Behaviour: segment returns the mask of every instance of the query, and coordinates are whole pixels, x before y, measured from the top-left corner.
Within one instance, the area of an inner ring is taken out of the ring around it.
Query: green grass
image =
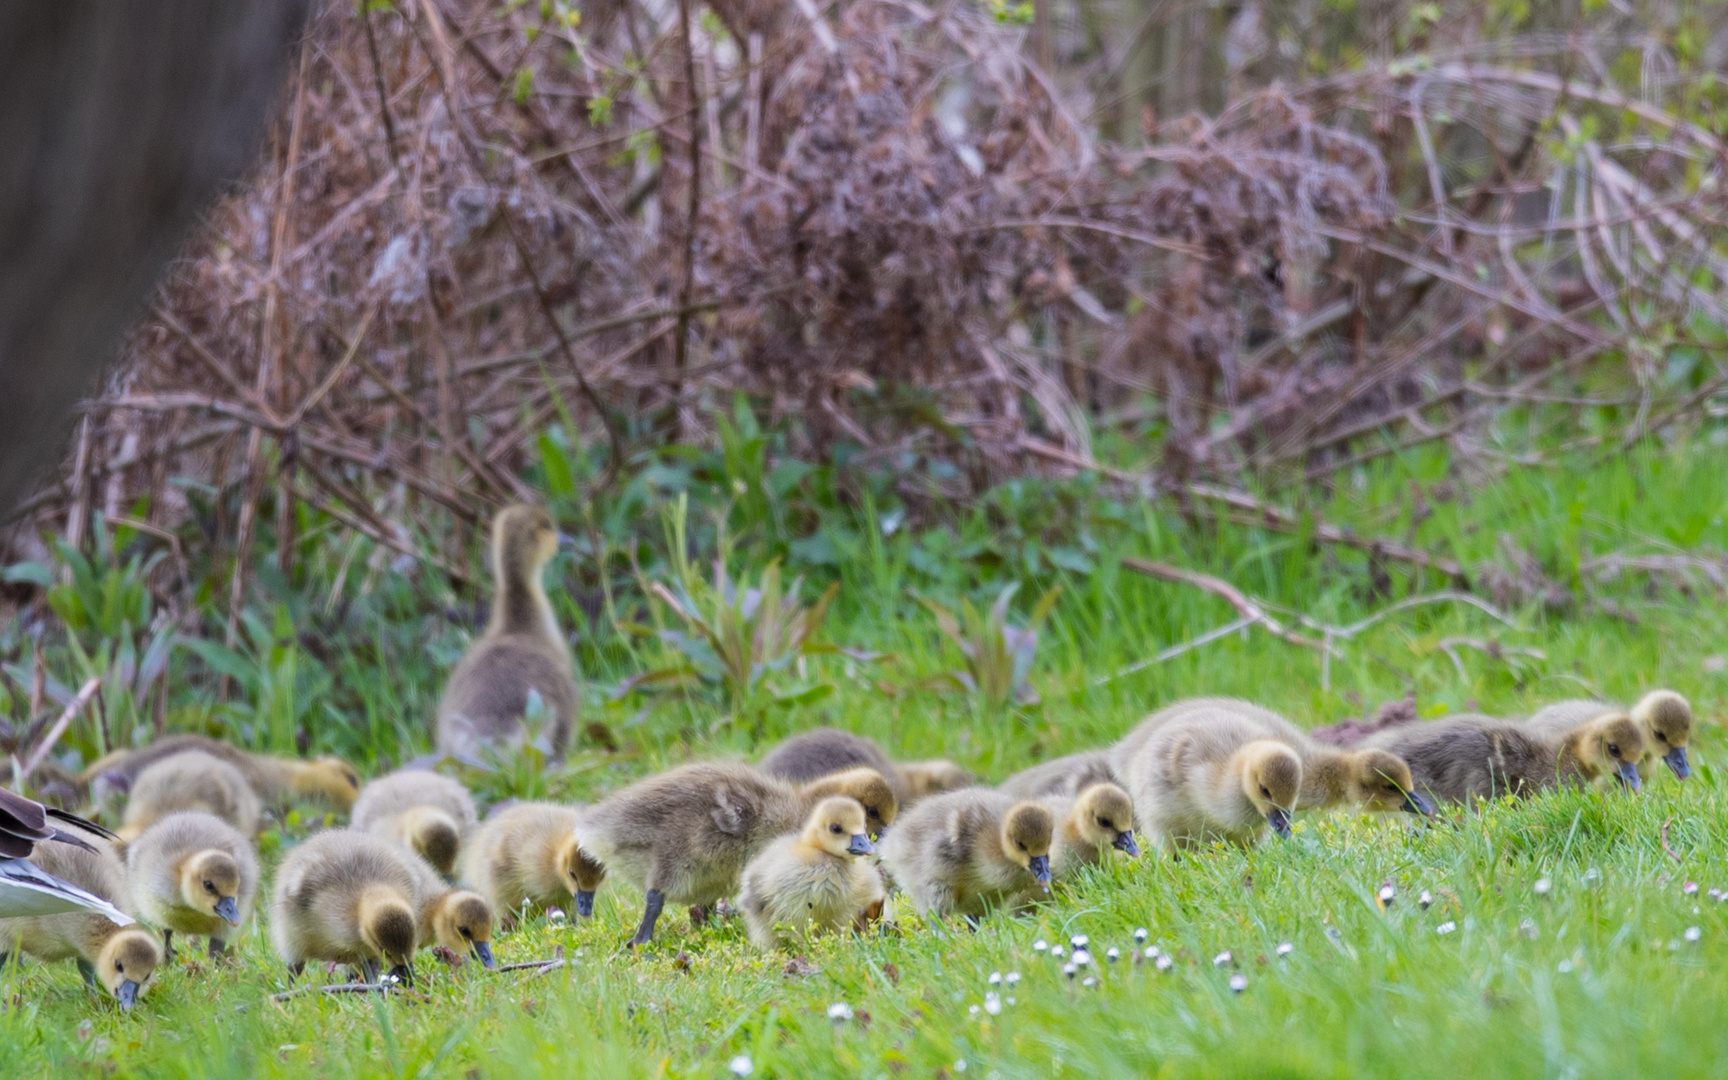
[[[648,620],[629,562],[653,568],[660,527],[645,496],[625,527],[600,520],[587,564],[560,564],[562,614],[581,630],[589,709],[624,745],[616,755],[586,743],[565,772],[494,778],[489,787],[587,799],[691,755],[755,756],[776,736],[824,721],[874,734],[902,757],[949,755],[988,777],[1114,738],[1156,705],[1194,693],[1244,694],[1311,724],[1357,715],[1412,690],[1428,715],[1474,707],[1511,713],[1583,693],[1626,699],[1655,684],[1687,693],[1701,714],[1691,782],[1656,776],[1642,797],[1575,791],[1450,817],[1428,830],[1343,816],[1302,820],[1291,843],[1126,862],[1068,883],[1041,909],[971,930],[924,924],[901,906],[890,934],[818,943],[800,973],[750,949],[736,923],[696,931],[671,914],[641,956],[618,951],[640,908],[627,887],[603,888],[594,919],[579,926],[530,925],[498,943],[502,963],[547,957],[560,945],[574,964],[548,974],[447,971],[426,955],[419,992],[393,999],[309,996],[271,1003],[286,977],[257,921],[243,935],[232,967],[178,960],[131,1015],[85,992],[71,965],[11,967],[0,980],[0,1076],[684,1076],[725,1076],[731,1059],[747,1054],[758,1077],[849,1076],[1002,1076],[1614,1076],[1715,1074],[1728,1044],[1728,908],[1704,893],[1728,885],[1728,770],[1720,769],[1728,614],[1720,595],[1632,577],[1594,586],[1566,611],[1513,604],[1508,627],[1477,608],[1452,602],[1403,610],[1340,646],[1324,684],[1319,656],[1252,629],[1127,675],[1109,675],[1234,618],[1218,598],[1122,571],[1122,554],[1149,556],[1219,574],[1266,601],[1341,626],[1447,584],[1393,567],[1379,590],[1363,557],[1239,525],[1191,527],[1171,511],[1079,482],[1009,484],[972,511],[886,531],[887,502],[818,514],[813,525],[738,522],[736,564],[754,571],[778,554],[809,576],[806,598],[838,581],[826,637],[895,655],[890,663],[814,662],[802,681],[832,684],[828,698],[729,724],[714,693],[613,696],[621,680],[667,659],[657,641],[620,634],[609,619]],[[1506,536],[1566,586],[1587,582],[1588,559],[1608,552],[1721,554],[1728,484],[1719,449],[1706,442],[1464,480],[1442,453],[1419,453],[1365,472],[1307,505],[1327,520],[1445,552],[1473,566],[1501,555]],[[271,584],[296,627],[325,635],[316,679],[284,706],[316,746],[338,749],[375,769],[421,748],[439,681],[467,634],[437,612],[456,600],[429,586],[364,572],[369,555],[315,533],[295,581]],[[957,664],[919,599],[989,601],[1006,581],[1021,581],[1019,617],[1048,586],[1065,590],[1043,633],[1033,679],[1043,703],[998,714],[920,684]],[[171,723],[216,725],[260,743],[282,729],[214,705],[198,656],[176,652]],[[1096,987],[1070,982],[1034,942],[1089,935]],[[1460,650],[1463,677],[1440,643],[1465,637],[1541,651],[1542,657]],[[1176,962],[1169,971],[1130,962],[1137,927]],[[315,622],[333,591],[354,599],[343,618]],[[1389,911],[1374,902],[1384,880],[1399,891]],[[299,829],[265,837],[267,860]],[[56,677],[73,680],[72,659],[53,653]],[[827,1011],[840,1001],[856,1014],[837,1026]],[[991,990],[1005,999],[998,1016],[982,1009]],[[1432,512],[1413,517],[1416,490]]]

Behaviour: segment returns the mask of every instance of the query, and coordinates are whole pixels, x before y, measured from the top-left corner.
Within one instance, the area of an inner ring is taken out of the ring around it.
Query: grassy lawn
[[[233,964],[212,966],[185,950],[130,1015],[85,992],[71,965],[10,967],[0,981],[0,1076],[463,1076],[514,1079],[605,1075],[905,1076],[1628,1076],[1720,1073],[1728,1043],[1728,907],[1706,894],[1728,886],[1728,798],[1721,729],[1728,613],[1712,586],[1688,593],[1673,576],[1606,572],[1601,555],[1721,554],[1728,489],[1722,449],[1702,442],[1463,480],[1440,452],[1365,471],[1310,506],[1328,521],[1442,552],[1471,566],[1524,554],[1573,599],[1547,607],[1510,585],[1491,597],[1506,619],[1456,599],[1402,608],[1339,644],[1333,660],[1251,628],[1133,671],[1126,668],[1235,618],[1220,598],[1122,570],[1123,554],[1155,558],[1218,575],[1283,610],[1342,628],[1448,583],[1346,551],[1238,524],[1187,523],[1168,503],[1146,504],[1086,482],[1011,485],[974,513],[912,529],[865,510],[796,568],[839,587],[826,638],[894,655],[891,662],[813,661],[804,678],[834,691],[736,724],[713,693],[615,695],[624,678],[665,661],[653,639],[626,640],[599,606],[560,594],[566,618],[581,629],[592,718],[618,733],[621,753],[587,744],[565,771],[494,777],[487,795],[518,791],[583,800],[693,755],[758,756],[777,735],[827,721],[875,735],[900,757],[949,756],[992,779],[1044,757],[1108,742],[1157,705],[1198,692],[1247,695],[1310,725],[1363,714],[1412,690],[1424,716],[1474,707],[1511,714],[1559,698],[1599,694],[1625,700],[1659,684],[1687,694],[1700,716],[1691,782],[1653,775],[1643,796],[1577,791],[1445,818],[1427,830],[1343,815],[1300,819],[1293,841],[1167,860],[1151,854],[1064,884],[1041,909],[971,930],[923,923],[902,903],[880,936],[823,941],[797,963],[751,950],[737,921],[695,931],[671,912],[643,955],[621,954],[641,898],[611,883],[583,925],[530,924],[497,945],[502,964],[565,955],[570,964],[544,973],[449,970],[423,953],[417,990],[394,999],[308,995],[273,1003],[286,978],[258,920],[241,937]],[[324,682],[279,709],[370,771],[421,747],[440,679],[468,633],[409,601],[410,583],[340,626]],[[989,602],[1007,581],[1025,581],[1014,605],[1021,619],[1047,586],[1064,587],[1042,634],[1032,677],[1040,703],[996,710],[925,684],[960,662],[919,600]],[[293,592],[323,606],[346,555],[333,539]],[[1039,941],[1063,945],[1086,934],[1093,963],[1071,981]],[[304,826],[294,820],[263,838],[268,863]],[[1137,927],[1171,964],[1134,961]],[[188,690],[172,722],[215,715]],[[1383,910],[1375,895],[1389,881],[1397,897]],[[1073,551],[1029,564],[1026,551]],[[759,571],[746,545],[733,565]]]

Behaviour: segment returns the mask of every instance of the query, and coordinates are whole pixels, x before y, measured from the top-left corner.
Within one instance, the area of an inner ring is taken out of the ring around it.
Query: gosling
[[[173,958],[172,934],[201,935],[208,938],[207,952],[212,958],[223,954],[229,930],[240,927],[250,914],[259,880],[258,864],[249,839],[226,821],[203,811],[186,811],[169,814],[150,825],[125,852],[131,896],[143,919],[162,928],[164,956]]]
[[[1557,736],[1547,737],[1530,727],[1473,714],[1393,728],[1372,736],[1369,744],[1395,752],[1409,764],[1415,784],[1433,798],[1452,803],[1467,803],[1510,796],[1527,796],[1559,786],[1582,786],[1612,773],[1628,789],[1642,788],[1637,763],[1644,755],[1643,734],[1625,713],[1607,713]]]
[[[927,918],[958,914],[974,925],[992,908],[1012,909],[1049,890],[1052,875],[1050,858],[1056,823],[1048,807],[988,789],[968,789],[935,796],[915,805],[880,844],[882,863],[919,912]]]
[[[14,951],[52,962],[74,958],[85,983],[93,988],[99,983],[125,1009],[131,1009],[152,982],[163,955],[152,935],[135,925],[122,926],[105,915],[76,911],[0,919],[0,969]],[[107,840],[93,832],[78,837],[82,844],[56,843],[39,845],[32,858],[42,871],[130,915],[125,865]]]
[[[495,920],[492,906],[484,897],[470,890],[454,888],[423,858],[410,859],[415,875],[415,892],[413,900],[418,916],[418,933],[421,946],[445,950],[452,957],[471,956],[489,970],[496,967],[491,945]]]
[[[580,847],[603,866],[646,892],[643,920],[626,946],[635,947],[649,942],[666,901],[690,906],[693,925],[705,922],[711,903],[736,893],[743,867],[778,836],[799,831],[815,805],[828,795],[850,795],[864,807],[868,829],[878,833],[893,822],[898,806],[891,784],[872,768],[852,768],[797,787],[742,763],[698,763],[679,767],[619,790],[579,816],[577,834]]]
[[[412,982],[412,961],[420,940],[419,925],[416,856],[405,848],[352,829],[331,829],[316,834],[291,850],[278,868],[270,921],[275,950],[296,978],[310,960],[331,961],[358,968],[368,983],[377,983],[381,963],[388,963],[390,976]]]
[[[370,781],[363,788],[351,814],[352,827],[409,846],[447,879],[454,875],[462,842],[476,828],[477,816],[473,797],[462,784],[450,778],[425,770],[404,769]]]
[[[1081,869],[1103,863],[1113,848],[1131,858],[1139,856],[1140,850],[1133,832],[1134,818],[1133,805],[1127,792],[1111,781],[1092,783],[1076,796],[1049,795],[1040,800],[1052,813],[1055,825],[1050,852],[1050,866],[1053,879],[1064,879]]]
[[[225,760],[197,750],[189,750],[160,759],[140,772],[135,780],[118,834],[131,841],[159,820],[180,811],[198,811],[217,817],[250,838],[256,834],[262,810],[261,800],[239,769]]]
[[[1044,762],[1014,774],[998,785],[998,789],[1017,798],[1040,799],[1049,796],[1074,797],[1087,788],[1100,783],[1119,783],[1110,765],[1108,752],[1100,750],[1075,753]]]
[[[467,758],[520,745],[528,738],[523,728],[532,690],[549,710],[550,727],[544,734],[549,758],[561,759],[569,742],[579,702],[574,667],[541,581],[544,567],[556,553],[559,537],[549,512],[536,506],[517,505],[506,508],[495,518],[492,542],[494,596],[489,626],[454,668],[439,704],[436,745],[441,753]]]
[[[873,769],[885,778],[894,789],[899,809],[905,809],[919,798],[972,785],[975,781],[970,773],[954,763],[939,759],[895,764],[873,739],[838,729],[823,726],[785,739],[764,757],[758,767],[767,774],[794,783],[802,783],[851,768],[862,767]]]
[[[222,759],[240,770],[259,797],[274,809],[307,802],[326,804],[344,814],[353,807],[362,783],[352,765],[332,755],[309,760],[276,757],[244,751],[228,743],[202,735],[182,734],[167,736],[141,748],[114,751],[86,768],[80,777],[86,784],[101,780],[124,789],[133,785],[141,771],[165,758],[186,751],[199,751]]]
[[[823,932],[837,932],[858,923],[863,911],[882,902],[885,896],[880,873],[862,858],[876,851],[866,831],[866,816],[862,805],[847,796],[824,798],[812,811],[801,834],[779,837],[748,863],[742,874],[739,901],[750,941],[764,951]]]
[[[1654,690],[1645,694],[1630,710],[1630,716],[1641,728],[1648,758],[1659,755],[1677,779],[1686,781],[1690,776],[1688,748],[1693,722],[1693,714],[1689,702],[1678,693],[1668,690]],[[1564,731],[1615,710],[1615,706],[1595,701],[1571,700],[1549,705],[1532,715],[1527,724],[1547,732]]]
[[[464,852],[462,880],[482,896],[510,923],[524,909],[542,912],[561,906],[573,897],[578,916],[591,917],[596,892],[605,876],[605,868],[581,851],[576,839],[577,809],[549,803],[519,803],[493,813],[482,823]]]

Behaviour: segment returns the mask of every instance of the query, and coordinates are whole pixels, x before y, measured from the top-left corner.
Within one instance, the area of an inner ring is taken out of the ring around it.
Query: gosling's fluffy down
[[[919,912],[927,917],[958,914],[974,921],[993,908],[1012,909],[1045,892],[1051,879],[1050,857],[1055,821],[1049,808],[1037,802],[1020,800],[996,790],[973,788],[933,796],[910,809],[880,843],[882,863]]]
[[[765,951],[818,933],[839,931],[858,923],[862,912],[885,899],[881,878],[875,867],[862,858],[875,851],[867,833],[865,811],[855,799],[834,796],[817,803],[800,834],[779,837],[747,864],[742,874],[739,903],[751,942]]]
[[[262,810],[261,800],[239,769],[223,759],[198,750],[188,750],[157,761],[138,773],[126,806],[120,836],[133,840],[151,825],[170,814],[185,811],[197,811],[217,817],[250,838],[256,834]]]
[[[415,873],[415,892],[412,900],[418,916],[418,937],[422,948],[442,948],[457,957],[471,956],[488,969],[496,967],[491,947],[495,918],[492,907],[485,897],[471,890],[451,887],[425,859],[416,857],[412,862]]]
[[[859,768],[832,774],[798,787],[743,764],[699,763],[680,767],[641,781],[611,795],[579,816],[577,831],[580,848],[605,867],[646,892],[644,919],[629,944],[646,944],[666,900],[701,908],[735,893],[744,866],[776,837],[799,830],[815,804],[828,795],[848,795],[863,804],[871,830],[881,830],[893,821],[898,805],[890,783],[873,769]],[[704,910],[691,913],[698,919],[705,917]]]
[[[404,769],[367,782],[351,814],[352,827],[411,847],[446,878],[454,874],[463,840],[477,827],[477,813],[471,793],[458,781],[426,770]]]
[[[1167,850],[1219,841],[1252,844],[1269,824],[1281,837],[1289,834],[1290,815],[1300,800],[1303,777],[1301,757],[1284,739],[1282,729],[1246,711],[1216,700],[1194,703],[1178,712],[1165,710],[1150,717],[1110,750],[1110,764],[1132,799],[1137,822],[1149,839]]]
[[[1104,781],[1090,784],[1076,796],[1046,795],[1040,800],[1051,812],[1055,825],[1050,853],[1050,867],[1053,878],[1062,879],[1085,867],[1096,866],[1109,858],[1113,849],[1135,858],[1141,853],[1134,834],[1134,814],[1130,795],[1115,783]]]
[[[793,783],[804,783],[836,772],[858,767],[870,768],[882,775],[893,786],[899,808],[905,809],[918,799],[944,791],[970,786],[975,782],[971,774],[954,763],[939,759],[896,764],[874,740],[846,731],[825,727],[809,730],[784,740],[764,757],[758,767],[765,773]]]
[[[561,758],[569,743],[580,699],[574,667],[541,581],[544,567],[556,552],[559,536],[549,513],[541,507],[517,505],[506,508],[495,518],[492,541],[494,595],[489,625],[453,670],[439,704],[436,744],[441,752],[470,758],[513,749],[537,734],[551,758]],[[534,734],[523,730],[532,690],[550,713],[548,729]]]
[[[576,840],[577,809],[554,803],[519,803],[493,813],[478,829],[464,851],[462,880],[489,901],[507,922],[525,907],[539,912],[562,906],[574,896],[578,915],[591,916],[594,896],[605,875],[605,868],[583,853]]]
[[[165,952],[174,932],[208,937],[210,953],[220,953],[230,932],[249,918],[259,881],[259,867],[250,840],[226,821],[202,811],[173,812],[154,823],[125,849],[131,896],[140,915],[147,921],[163,929]]]
[[[1094,750],[1075,753],[1047,761],[1011,775],[998,786],[1001,791],[1019,798],[1037,799],[1052,796],[1070,798],[1097,783],[1118,783],[1117,778],[1110,764],[1108,751]]]
[[[1611,772],[1629,786],[1640,786],[1636,763],[1643,755],[1643,737],[1637,726],[1624,713],[1609,713],[1554,736],[1546,736],[1539,730],[1473,713],[1389,729],[1372,737],[1369,744],[1393,751],[1409,764],[1417,787],[1435,799],[1458,803],[1516,795],[1528,795],[1562,785],[1582,785]]]
[[[151,983],[163,956],[152,934],[135,925],[122,928],[103,915],[80,912],[0,919],[0,967],[10,954],[20,952],[50,962],[74,958],[86,982],[93,985],[98,981],[125,1008],[130,1008]],[[123,862],[107,839],[96,833],[77,831],[83,846],[63,843],[41,844],[32,859],[43,871],[96,896],[129,915],[133,913]]]
[[[1630,717],[1639,725],[1644,738],[1647,763],[1650,758],[1660,757],[1677,779],[1686,780],[1690,775],[1688,749],[1693,723],[1693,714],[1689,702],[1678,693],[1668,690],[1655,690],[1647,693],[1629,710]],[[1592,700],[1570,700],[1550,704],[1529,717],[1528,725],[1550,734],[1569,730],[1605,714],[1617,711],[1618,706]],[[1645,769],[1640,771],[1644,779],[1650,779]]]
[[[416,903],[421,891],[417,857],[407,848],[352,829],[333,829],[318,833],[292,849],[277,870],[271,921],[272,938],[278,955],[297,976],[309,961],[331,961],[359,967],[369,981],[376,981],[381,961],[390,964],[393,976],[412,977],[412,959],[419,943],[420,914]]]
[[[121,788],[129,788],[144,769],[167,757],[192,749],[220,758],[237,768],[261,799],[271,807],[280,808],[296,802],[321,802],[346,813],[354,804],[362,783],[354,768],[339,758],[327,756],[309,760],[276,757],[244,751],[222,741],[197,734],[167,735],[142,748],[115,751],[90,765],[81,776],[85,782],[105,781]]]

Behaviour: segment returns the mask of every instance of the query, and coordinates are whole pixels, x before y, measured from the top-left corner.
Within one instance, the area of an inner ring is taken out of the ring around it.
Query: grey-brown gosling
[[[605,867],[646,892],[643,920],[627,945],[647,944],[666,901],[691,906],[693,922],[706,919],[708,904],[735,894],[743,867],[776,837],[799,831],[815,804],[829,795],[847,795],[863,805],[869,829],[878,833],[894,821],[898,803],[890,783],[875,770],[862,767],[834,773],[797,787],[742,763],[698,763],[679,767],[635,783],[613,794],[578,816],[577,833],[581,849]]]
[[[1076,796],[1048,795],[1041,800],[1052,813],[1055,823],[1050,854],[1051,875],[1058,880],[1082,868],[1103,863],[1113,848],[1133,858],[1141,853],[1134,834],[1134,815],[1132,802],[1126,791],[1112,781],[1092,783]]]
[[[138,774],[127,802],[119,835],[128,840],[135,839],[146,829],[169,814],[184,811],[201,811],[223,820],[248,837],[255,836],[262,811],[261,800],[239,769],[225,760],[197,750],[189,750],[157,760]]]
[[[426,770],[404,769],[367,782],[351,814],[352,827],[410,846],[447,879],[454,875],[464,838],[471,834],[477,823],[475,804],[470,792],[458,781]]]
[[[1280,837],[1289,837],[1291,813],[1299,803],[1303,782],[1302,760],[1296,750],[1278,738],[1275,729],[1236,709],[1212,705],[1190,709],[1172,717],[1159,718],[1148,735],[1138,727],[1111,751],[1110,764],[1132,799],[1137,822],[1149,839],[1168,851],[1218,841],[1246,845],[1258,839],[1268,825]]]
[[[523,723],[532,690],[550,713],[549,748],[552,758],[561,758],[569,742],[579,702],[574,667],[541,581],[544,566],[555,555],[560,538],[549,513],[539,506],[517,505],[502,510],[494,521],[492,548],[494,595],[489,625],[452,671],[439,705],[436,742],[441,752],[465,758],[518,744],[526,737]]]
[[[142,918],[163,929],[164,955],[171,957],[173,933],[207,936],[210,956],[222,954],[227,936],[249,916],[259,881],[259,867],[249,839],[227,822],[201,811],[171,813],[150,825],[125,851],[131,895]]]
[[[739,902],[751,943],[765,950],[818,933],[840,931],[856,924],[862,912],[885,899],[881,877],[873,865],[862,859],[876,850],[867,833],[865,809],[854,799],[838,795],[816,803],[801,833],[779,837],[748,863],[742,874]]]
[[[1637,725],[1624,713],[1608,713],[1554,737],[1526,726],[1479,715],[1464,715],[1441,720],[1403,725],[1378,733],[1369,740],[1372,745],[1393,751],[1409,764],[1415,784],[1434,798],[1458,804],[1513,795],[1529,795],[1561,785],[1580,785],[1612,773],[1624,785],[1635,790],[1642,786],[1636,764],[1643,756],[1643,736]]]
[[[1037,802],[1020,800],[995,790],[976,788],[936,795],[915,805],[880,843],[882,863],[919,912],[927,917],[959,914],[974,923],[992,907],[1014,908],[1049,888],[1052,875],[1050,857],[1056,823],[1049,808]]]
[[[1011,775],[998,786],[999,790],[1020,798],[1043,798],[1047,796],[1073,797],[1085,789],[1099,783],[1117,783],[1117,778],[1110,766],[1108,753],[1102,749],[1071,754],[1044,762]]]
[[[86,984],[94,987],[98,982],[127,1010],[150,985],[163,956],[152,934],[135,925],[122,927],[103,915],[83,912],[63,913],[0,919],[0,968],[12,953],[22,953],[50,962],[74,958]],[[95,833],[81,833],[82,846],[65,843],[40,844],[31,859],[46,873],[95,896],[131,915],[125,865],[108,841]]]
[[[952,762],[940,759],[895,764],[874,740],[851,732],[824,727],[806,731],[782,741],[761,760],[758,767],[767,774],[795,783],[803,783],[850,768],[863,767],[874,769],[893,785],[899,808],[903,810],[921,797],[970,786],[976,782],[969,772]]]
[[[471,956],[489,970],[496,966],[491,947],[495,919],[492,907],[484,897],[474,891],[451,887],[427,861],[422,858],[414,860],[416,891],[413,899],[419,918],[419,937],[422,948],[436,947],[446,950],[454,957]]]
[[[1686,780],[1690,775],[1688,749],[1694,714],[1689,703],[1682,695],[1670,690],[1654,690],[1645,694],[1629,711],[1630,716],[1640,727],[1644,738],[1647,758],[1659,756],[1677,779]],[[1614,705],[1588,700],[1569,700],[1549,705],[1533,714],[1528,721],[1530,725],[1549,731],[1564,731],[1617,709]]]
[[[104,779],[129,787],[144,769],[167,757],[192,749],[220,758],[238,768],[260,798],[273,808],[301,802],[322,802],[345,814],[353,807],[362,783],[353,767],[338,757],[327,756],[309,760],[277,757],[245,751],[226,742],[201,735],[180,734],[163,737],[142,748],[117,750],[87,767],[80,777],[88,783]]]
[[[344,963],[360,969],[367,982],[377,982],[381,963],[390,965],[389,974],[412,981],[412,961],[420,940],[416,856],[404,847],[349,828],[321,831],[290,850],[277,871],[270,923],[276,952],[297,977],[311,960]]]
[[[489,901],[508,923],[525,907],[539,912],[561,906],[574,897],[577,915],[591,917],[595,894],[605,875],[605,868],[582,852],[576,839],[577,809],[550,803],[519,803],[493,813],[481,824],[464,851],[462,880]]]

